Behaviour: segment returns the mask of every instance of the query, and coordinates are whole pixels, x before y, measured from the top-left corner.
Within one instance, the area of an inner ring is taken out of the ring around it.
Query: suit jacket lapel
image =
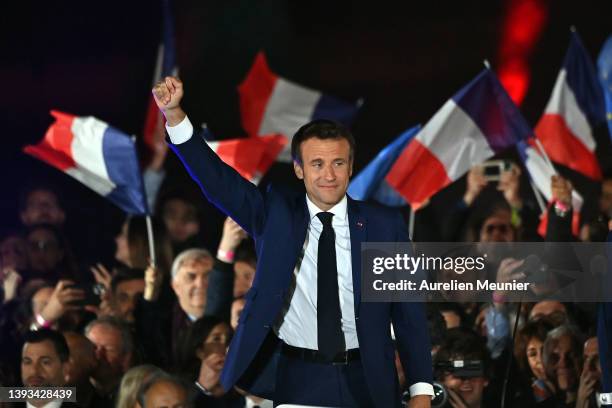
[[[348,197],[348,214],[351,246],[352,268],[355,311],[357,317],[358,315],[359,307],[361,296],[361,243],[367,240],[367,224],[365,215],[362,211],[358,202]]]

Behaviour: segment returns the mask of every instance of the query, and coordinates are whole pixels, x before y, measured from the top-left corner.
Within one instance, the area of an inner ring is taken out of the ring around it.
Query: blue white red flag
[[[470,168],[483,162],[507,148],[528,137],[532,131],[516,106],[512,101],[495,75],[489,69],[485,69],[443,105],[442,107],[408,144],[392,167],[386,177],[387,182],[406,199],[413,209],[417,209],[436,193],[466,173]]]
[[[108,199],[128,213],[141,215],[148,213],[147,203],[134,142],[132,138],[102,121],[93,117],[80,117],[57,111],[50,112],[57,119],[48,129],[43,140],[38,144],[24,147],[24,152],[37,158],[73,177],[94,191]]]
[[[407,205],[406,201],[389,185],[385,178],[391,167],[406,146],[419,130],[421,126],[416,126],[409,129],[396,138],[395,140],[380,151],[377,155],[358,175],[353,178],[348,188],[348,193],[352,198],[365,201],[372,199],[384,205],[395,207]]]
[[[360,103],[350,103],[312,89],[297,84],[279,76],[270,70],[264,54],[260,52],[256,57],[254,63],[243,82],[239,86],[240,109],[243,128],[250,137],[273,134],[282,134],[290,141],[297,130],[303,125],[315,119],[327,119],[334,120],[349,126],[357,114]],[[291,162],[290,142],[278,157],[278,161]]]
[[[540,140],[550,159],[595,180],[601,180],[602,174],[595,154],[596,140],[593,135],[594,126],[605,121],[605,111],[603,95],[594,67],[589,56],[583,46],[577,33],[574,30],[571,34],[570,42],[562,67],[559,73],[550,99],[543,114],[535,128],[535,134]]]

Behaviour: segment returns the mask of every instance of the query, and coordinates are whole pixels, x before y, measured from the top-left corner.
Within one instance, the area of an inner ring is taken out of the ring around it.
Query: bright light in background
[[[520,106],[527,92],[530,81],[529,59],[548,19],[548,0],[508,0],[502,27],[502,32],[498,55],[498,77],[515,103]]]

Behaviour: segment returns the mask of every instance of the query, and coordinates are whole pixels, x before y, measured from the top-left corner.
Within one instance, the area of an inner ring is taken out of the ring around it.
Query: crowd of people
[[[155,239],[155,265],[151,263],[144,217],[128,216],[116,237],[115,264],[82,265],[77,237],[68,237],[64,228],[68,215],[61,203],[60,193],[51,185],[37,184],[23,190],[19,215],[23,228],[0,236],[0,386],[76,386],[78,407],[181,407],[190,404],[200,407],[271,407],[273,403],[238,389],[224,390],[219,381],[228,347],[254,280],[257,258],[253,242],[236,222],[227,217],[221,232],[212,231],[200,216],[198,199],[177,191],[155,194],[153,227]],[[595,325],[596,305],[550,301],[519,305],[494,296],[490,303],[460,302],[435,302],[427,305],[435,379],[445,388],[446,406],[457,408],[500,407],[503,395],[506,407],[595,407],[601,374]],[[603,180],[597,216],[582,225],[578,238],[572,234],[571,182],[558,175],[550,181],[555,203],[548,208],[548,222],[545,239],[537,235],[539,212],[520,193],[520,168],[514,164],[495,182],[488,181],[478,165],[468,173],[465,195],[451,206],[439,235],[445,241],[503,242],[540,240],[553,241],[605,241],[612,208],[612,177]],[[498,190],[498,199],[476,208],[480,193],[491,184]],[[204,243],[216,240],[206,234],[220,235],[218,248],[206,248]],[[400,385],[405,377],[398,357],[396,363]],[[428,235],[428,231],[416,229],[415,240]],[[31,401],[32,406],[43,406],[47,401]],[[516,333],[512,328],[515,317],[519,323]]]

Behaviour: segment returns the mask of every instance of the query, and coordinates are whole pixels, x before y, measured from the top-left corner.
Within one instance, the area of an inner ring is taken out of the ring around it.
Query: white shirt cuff
[[[168,133],[170,139],[173,144],[179,144],[183,143],[187,141],[192,137],[194,129],[192,124],[186,115],[185,118],[178,124],[174,126],[169,126],[166,122],[166,129]]]
[[[420,382],[414,384],[409,387],[409,392],[411,397],[418,395],[428,395],[433,397],[434,394],[433,385],[429,383],[424,382]]]

